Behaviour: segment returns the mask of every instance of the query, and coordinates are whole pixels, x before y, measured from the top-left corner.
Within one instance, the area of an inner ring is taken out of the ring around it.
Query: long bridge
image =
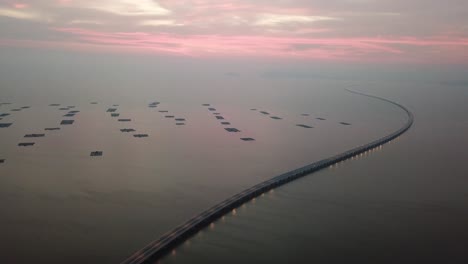
[[[236,208],[270,190],[294,180],[305,176],[333,165],[342,161],[347,160],[385,144],[398,137],[404,133],[412,126],[414,118],[410,110],[400,104],[381,97],[366,94],[346,89],[349,92],[377,99],[393,104],[406,112],[408,118],[406,123],[402,127],[390,134],[369,143],[354,148],[339,154],[313,163],[305,166],[285,173],[260,183],[245,190],[223,201],[190,219],[162,236],[158,239],[150,243],[126,259],[120,264],[146,264],[153,263],[165,255],[193,235]]]

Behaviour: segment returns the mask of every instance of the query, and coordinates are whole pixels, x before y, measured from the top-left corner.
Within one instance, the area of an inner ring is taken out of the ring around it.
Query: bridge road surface
[[[378,147],[398,137],[404,133],[412,126],[414,119],[412,112],[404,106],[400,104],[384,98],[347,89],[348,92],[380,100],[394,105],[406,112],[408,118],[406,123],[400,128],[394,132],[379,139],[333,156],[285,173],[251,187],[223,201],[190,219],[139,250],[122,262],[120,264],[146,264],[153,263],[165,255],[193,235],[221,217],[256,197],[272,189],[292,181],[356,156]]]

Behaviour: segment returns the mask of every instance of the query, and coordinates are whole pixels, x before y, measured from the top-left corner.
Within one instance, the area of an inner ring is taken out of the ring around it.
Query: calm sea
[[[9,113],[0,122],[13,124],[7,128],[0,128],[0,159],[6,159],[0,166],[0,263],[118,263],[143,246],[194,215],[224,199],[263,180],[378,138],[399,128],[405,121],[404,112],[386,103],[346,92],[345,87],[394,99],[409,107],[416,114],[416,124],[411,131],[382,150],[359,160],[344,163],[336,168],[315,174],[281,188],[247,205],[181,247],[162,263],[275,262],[297,261],[307,258],[314,262],[342,262],[352,258],[362,260],[399,260],[406,252],[420,256],[428,249],[462,255],[468,243],[468,198],[466,170],[466,136],[467,90],[462,86],[411,82],[357,81],[350,79],[331,80],[324,78],[274,78],[268,75],[236,73],[190,74],[180,75],[146,69],[144,73],[118,74],[129,69],[88,69],[71,73],[60,64],[51,69],[20,74],[17,65],[2,70],[0,102],[0,113]],[[132,133],[121,133],[122,128],[132,128],[138,133],[149,134],[148,138],[135,138]],[[44,138],[23,138],[29,133],[46,133]],[[185,125],[176,125],[176,121],[166,115],[185,119]],[[20,142],[35,142],[33,147],[18,147]],[[90,157],[91,151],[103,151],[103,157]],[[112,117],[107,108],[117,108],[118,117]],[[72,125],[59,125],[65,119],[75,120]],[[229,133],[224,127],[238,128],[241,132]],[[161,102],[155,109],[147,106],[153,101]],[[73,117],[63,117],[70,111],[80,111]],[[242,137],[251,137],[256,141],[241,141]],[[119,122],[118,118],[129,118],[131,122]],[[301,128],[296,124],[305,124],[314,128]],[[50,127],[60,127],[55,131],[44,131]],[[210,112],[205,102],[217,110]],[[225,120],[215,119],[216,112]],[[67,111],[58,109],[74,105]]]
[[[468,88],[464,86],[416,82],[412,83],[366,83],[361,86],[363,90],[383,94],[409,107],[415,113],[415,123],[412,129],[401,137],[381,149],[359,159],[345,162],[336,166],[290,183],[248,203],[183,244],[159,263],[169,264],[198,263],[468,263],[468,176],[468,170],[466,166],[468,141]],[[370,106],[369,111],[381,116],[381,120],[374,125],[381,126],[392,116],[375,110]]]

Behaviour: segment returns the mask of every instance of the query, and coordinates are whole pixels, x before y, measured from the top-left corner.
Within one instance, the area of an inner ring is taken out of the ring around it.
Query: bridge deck
[[[354,91],[346,89],[349,92],[381,100],[392,104],[400,108],[406,112],[408,119],[404,126],[394,132],[379,139],[333,156],[285,173],[251,187],[225,200],[197,215],[187,221],[181,225],[170,231],[138,251],[122,262],[122,264],[141,264],[150,263],[162,257],[188,238],[214,221],[246,202],[272,189],[294,180],[353,157],[380,146],[396,138],[407,131],[412,126],[414,118],[412,112],[402,105],[387,99]]]

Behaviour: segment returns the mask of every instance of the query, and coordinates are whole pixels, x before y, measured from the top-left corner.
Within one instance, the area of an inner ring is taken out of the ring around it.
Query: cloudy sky
[[[160,54],[174,56],[237,58],[274,58],[289,60],[378,62],[385,63],[399,62],[428,64],[433,63],[468,64],[468,0],[249,0],[34,0],[0,0],[0,47],[22,47],[30,49],[62,49],[80,52],[135,53]]]

